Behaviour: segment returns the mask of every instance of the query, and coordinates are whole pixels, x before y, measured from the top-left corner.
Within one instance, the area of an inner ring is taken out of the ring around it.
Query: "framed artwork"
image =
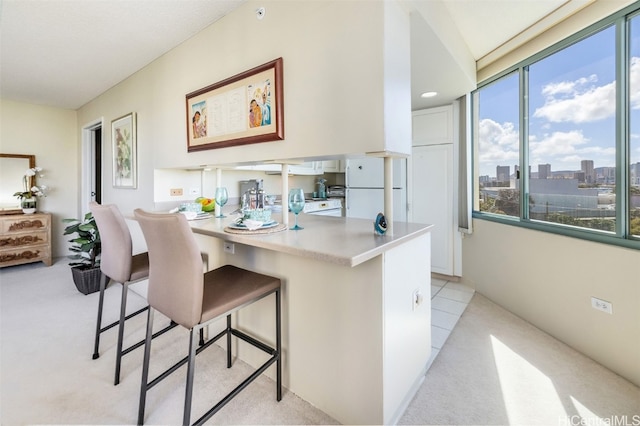
[[[136,129],[136,114],[132,112],[122,117],[113,120],[111,124],[111,131],[113,151],[113,187],[118,188],[137,188],[137,152]]]
[[[284,140],[283,91],[283,58],[279,58],[186,95],[187,148],[189,152],[247,144],[279,140]]]

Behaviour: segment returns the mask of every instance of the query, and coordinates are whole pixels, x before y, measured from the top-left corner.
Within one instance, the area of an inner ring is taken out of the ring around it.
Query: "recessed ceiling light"
[[[434,91],[429,91],[431,92],[425,92],[421,94],[421,97],[424,98],[429,98],[434,97],[438,95],[438,93]]]

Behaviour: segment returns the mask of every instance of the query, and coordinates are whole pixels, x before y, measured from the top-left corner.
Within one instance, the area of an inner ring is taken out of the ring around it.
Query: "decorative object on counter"
[[[178,209],[177,211],[182,212],[192,212],[199,213],[203,211],[203,205],[199,202],[196,199],[196,202],[192,203],[182,203]]]
[[[111,122],[112,141],[113,151],[113,188],[130,188],[132,189],[137,187],[137,145],[136,114],[133,112],[116,119]]]
[[[220,218],[222,218],[227,217],[223,214],[222,210],[222,207],[227,203],[228,199],[228,192],[226,187],[217,187],[215,193],[215,202],[219,207],[219,213],[214,217]]]
[[[195,203],[199,203],[202,207],[201,210],[206,212],[210,212],[214,211],[215,207],[215,199],[213,199],[205,197],[199,197],[195,199]]]
[[[100,266],[101,243],[99,231],[93,215],[90,212],[85,215],[83,220],[73,219],[62,219],[63,223],[68,223],[69,225],[65,227],[64,235],[69,235],[76,234],[73,239],[69,240],[71,244],[70,251],[75,253],[69,256],[73,279],[78,290],[85,295],[99,291],[100,287],[100,279],[101,275]]]
[[[180,207],[170,210],[169,213],[180,213],[184,215],[188,220],[194,220],[207,219],[213,217],[209,212],[202,211],[202,207],[197,203],[183,203]]]
[[[244,211],[243,216],[244,219],[258,221],[266,223],[271,221],[271,209],[257,208],[255,209],[249,209]]]
[[[284,139],[283,74],[283,59],[279,58],[272,61],[190,93],[186,95],[187,147],[189,152]],[[219,114],[218,112],[229,110],[244,111],[244,114]]]
[[[268,234],[283,231],[287,229],[287,225],[279,223],[274,221],[268,222],[253,221],[246,219],[238,218],[235,222],[225,227],[223,231],[230,233],[248,235]]]
[[[236,221],[237,225],[236,226],[240,228],[243,226],[252,231],[261,228],[266,225],[266,223],[259,220],[245,219],[241,221],[243,222],[237,223]]]
[[[299,213],[303,210],[305,203],[305,198],[304,194],[303,189],[299,188],[295,188],[290,190],[288,198],[288,202],[289,208],[295,215],[295,223],[293,227],[289,229],[296,230],[300,230],[305,228],[299,226],[297,221]]]
[[[378,213],[378,214],[374,222],[374,233],[377,235],[383,235],[386,233],[387,229],[387,224],[386,219],[383,213]]]
[[[318,188],[317,197],[321,199],[326,199],[327,195],[326,192],[326,188],[325,184],[327,180],[323,178],[318,178],[317,182]]]
[[[44,177],[42,174],[38,175],[43,169],[39,167],[33,167],[28,169],[23,176],[23,190],[15,193],[13,195],[19,199],[22,210],[24,214],[34,214],[37,209],[37,201],[36,197],[46,197],[46,193],[49,188],[45,185],[36,185],[35,176]]]
[[[277,199],[277,196],[275,195],[265,195],[265,207],[270,206],[268,207],[274,206],[275,203]]]

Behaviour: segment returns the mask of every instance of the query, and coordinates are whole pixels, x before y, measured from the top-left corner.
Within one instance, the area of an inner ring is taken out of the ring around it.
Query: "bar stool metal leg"
[[[147,320],[147,327],[142,369],[141,390],[140,394],[138,420],[137,425],[143,425],[146,399],[146,395],[148,388],[148,377],[150,357],[152,336],[153,320],[155,310],[149,306]]]
[[[126,306],[128,290],[128,283],[122,283],[121,305],[118,334],[117,348],[116,351],[116,359],[115,376],[114,385],[118,385],[120,381],[120,375],[122,355],[123,340],[124,334],[124,330],[126,311]]]
[[[227,368],[231,368],[232,364],[232,352],[231,347],[232,349],[232,344],[231,337],[232,339],[231,315],[227,315],[227,327],[226,331],[227,349]]]
[[[188,360],[187,373],[185,395],[185,399],[183,417],[183,426],[190,426],[190,418],[193,390],[194,373],[195,367],[196,347],[196,343],[194,331],[195,327],[190,330]]]
[[[98,311],[97,318],[96,333],[95,338],[94,351],[92,359],[95,359],[99,358],[99,346],[101,330],[102,313],[103,309],[104,301],[104,293],[106,286],[107,281],[107,277],[105,274],[101,274],[100,285],[100,290]]]

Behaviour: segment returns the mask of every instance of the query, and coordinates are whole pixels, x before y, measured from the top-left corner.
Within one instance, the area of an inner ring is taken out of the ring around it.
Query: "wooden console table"
[[[52,264],[51,241],[51,215],[48,213],[36,213],[31,215],[20,214],[0,216],[0,267],[43,261],[48,267]]]

